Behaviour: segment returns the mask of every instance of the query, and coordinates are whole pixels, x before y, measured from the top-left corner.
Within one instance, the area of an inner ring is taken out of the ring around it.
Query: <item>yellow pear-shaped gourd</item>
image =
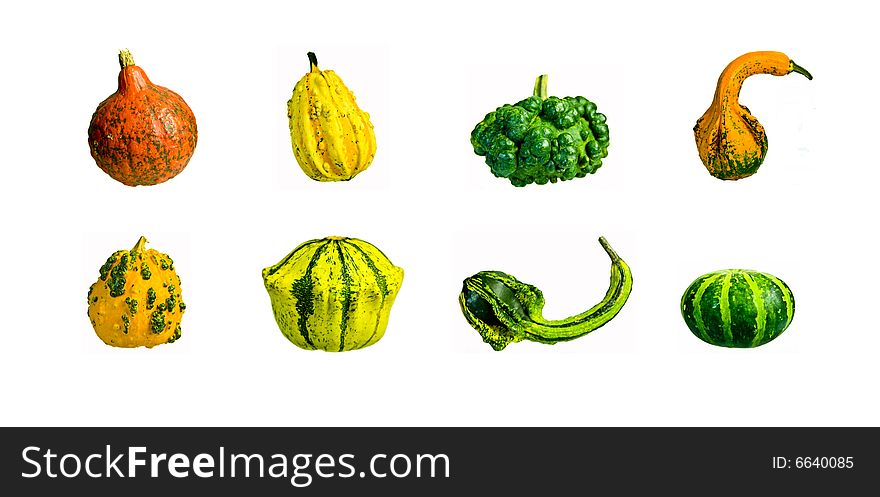
[[[696,143],[701,160],[709,172],[718,179],[735,180],[750,176],[758,170],[766,155],[768,144],[764,127],[738,100],[742,85],[746,78],[756,74],[769,74],[781,76],[796,72],[812,80],[811,74],[780,52],[763,51],[747,53],[735,59],[724,70],[718,80],[712,104],[697,121],[694,130]]]
[[[302,243],[278,263],[262,270],[263,281],[270,297],[275,320],[285,337],[299,347],[310,350],[345,351],[363,348],[372,345],[382,338],[386,329],[392,305],[401,286],[404,273],[403,269],[396,266],[377,248],[368,242],[352,238],[329,237]]]
[[[182,299],[180,280],[175,270],[173,260],[167,255],[152,249],[145,249],[146,238],[142,236],[131,250],[120,250],[113,253],[99,270],[99,279],[90,288],[88,294],[88,315],[98,337],[108,345],[128,348],[144,346],[150,348],[156,345],[175,342],[181,335],[181,320],[186,307]]]
[[[319,70],[315,53],[308,52],[310,71],[299,80],[288,103],[288,115],[292,146],[295,157],[302,170],[311,178],[318,181],[348,181],[370,165],[376,153],[376,141],[369,114],[358,107],[355,97],[333,70]]]

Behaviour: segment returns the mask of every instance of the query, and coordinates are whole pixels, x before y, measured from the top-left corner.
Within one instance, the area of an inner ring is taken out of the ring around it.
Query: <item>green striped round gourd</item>
[[[378,248],[367,242],[352,238],[329,237],[303,242],[278,263],[262,270],[265,287],[269,293],[276,322],[284,335],[294,344],[306,350],[343,351],[359,349],[374,344],[384,335],[393,303],[403,280],[403,269],[395,266]]]
[[[750,270],[729,269],[712,272],[699,277],[685,291],[681,300],[681,312],[687,325],[693,334],[705,342],[718,346],[742,348],[755,347],[765,344],[779,336],[790,324],[793,318],[795,307],[794,297],[790,289],[781,279],[769,274]]]

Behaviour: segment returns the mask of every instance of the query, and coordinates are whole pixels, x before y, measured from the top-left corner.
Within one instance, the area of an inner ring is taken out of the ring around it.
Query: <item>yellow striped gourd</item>
[[[263,281],[270,297],[276,322],[284,335],[297,346],[310,350],[339,351],[354,350],[374,344],[384,335],[392,305],[402,283],[404,270],[394,265],[378,248],[367,242],[352,238],[329,237],[302,243],[278,263],[262,270]]]
[[[355,97],[333,70],[320,70],[314,53],[308,52],[311,70],[299,80],[288,103],[288,115],[292,146],[295,157],[302,170],[311,178],[318,181],[348,181],[370,165],[376,153],[376,141],[369,114],[358,107]]]

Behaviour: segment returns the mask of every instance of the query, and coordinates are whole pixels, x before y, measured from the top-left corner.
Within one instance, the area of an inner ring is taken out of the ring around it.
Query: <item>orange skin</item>
[[[756,74],[770,74],[781,77],[795,71],[812,80],[811,75],[780,52],[763,51],[747,53],[737,58],[728,65],[719,77],[713,102],[694,127],[695,138],[701,160],[712,175],[723,180],[737,180],[754,174],[764,160],[768,144],[764,128],[745,106],[738,103],[740,90],[745,79]]]
[[[121,70],[118,77],[118,90],[99,105],[92,118],[89,128],[89,143],[92,156],[100,168],[114,179],[128,186],[153,185],[167,181],[178,174],[185,168],[193,154],[198,137],[195,117],[189,107],[181,97],[169,89],[153,84],[142,69],[136,65],[128,52],[124,51],[120,53]]]
[[[91,286],[88,293],[88,316],[98,337],[108,345],[127,348],[142,347],[152,348],[157,345],[174,342],[181,336],[181,321],[186,307],[182,300],[180,279],[174,268],[172,259],[166,254],[145,247],[147,240],[141,236],[136,245],[129,251],[117,251],[112,255],[113,265],[107,267],[108,273]],[[127,257],[126,261],[128,268],[118,273],[114,272],[121,262],[123,256]],[[114,281],[119,281],[121,293],[113,294]]]

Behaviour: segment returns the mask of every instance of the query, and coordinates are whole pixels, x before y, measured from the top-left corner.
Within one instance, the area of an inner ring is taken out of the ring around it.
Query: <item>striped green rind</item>
[[[681,300],[681,313],[688,327],[695,336],[708,343],[719,346],[741,348],[755,347],[768,343],[780,335],[792,321],[794,313],[794,297],[789,287],[781,280],[769,274],[749,270],[731,269],[709,273],[699,277],[685,290]]]
[[[282,332],[291,342],[304,349],[332,351],[346,351],[366,347],[378,341],[384,335],[392,305],[403,279],[403,270],[393,265],[384,254],[371,244],[352,238],[329,237],[321,240],[311,240],[300,245],[277,264],[263,270],[264,283],[271,299],[275,319]]]

